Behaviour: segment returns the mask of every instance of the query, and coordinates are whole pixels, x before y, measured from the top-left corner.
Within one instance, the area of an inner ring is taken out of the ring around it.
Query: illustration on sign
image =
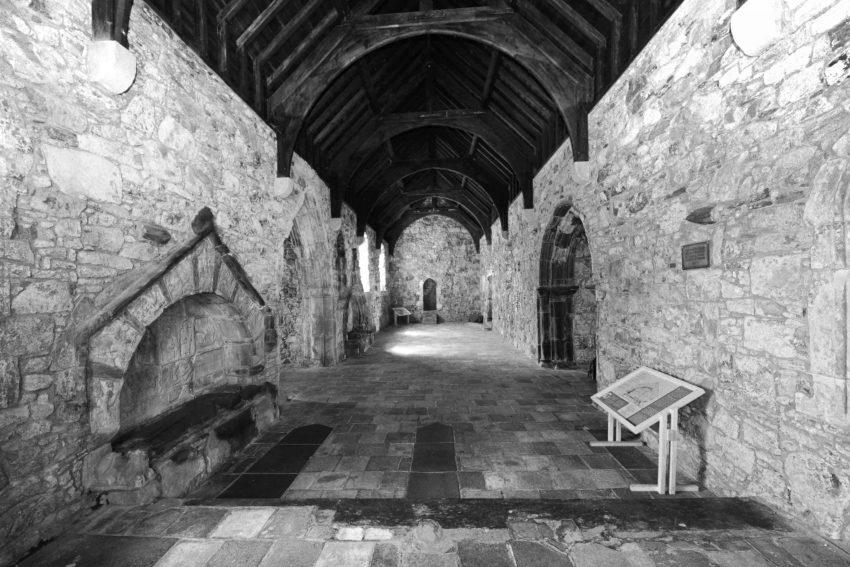
[[[591,397],[593,401],[608,411],[614,413],[622,423],[634,433],[638,433],[659,419],[660,415],[666,411],[684,406],[704,393],[703,389],[673,377],[646,367],[642,367]]]

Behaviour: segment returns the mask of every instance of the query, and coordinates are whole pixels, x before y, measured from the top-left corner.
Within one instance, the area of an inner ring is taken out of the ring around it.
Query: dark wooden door
[[[423,283],[423,311],[430,311],[437,310],[437,283],[433,280],[429,278]]]

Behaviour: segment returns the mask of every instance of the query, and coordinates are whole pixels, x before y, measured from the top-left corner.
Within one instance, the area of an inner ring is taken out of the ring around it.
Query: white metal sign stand
[[[588,444],[594,447],[614,447],[643,446],[641,441],[622,441],[622,425],[637,435],[658,422],[658,471],[656,484],[631,484],[630,490],[636,492],[656,491],[660,494],[673,494],[685,491],[698,491],[698,485],[678,485],[676,481],[678,427],[678,410],[704,394],[704,389],[646,367],[642,367],[592,396],[592,400],[606,412],[608,417],[608,430],[607,441],[595,441]]]

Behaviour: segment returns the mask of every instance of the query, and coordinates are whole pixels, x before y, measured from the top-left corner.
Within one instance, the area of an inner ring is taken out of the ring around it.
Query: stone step
[[[423,311],[422,322],[424,324],[429,324],[436,325],[438,322],[438,315],[437,311]]]
[[[272,507],[253,500],[238,508],[215,505],[189,506],[166,500],[144,508],[105,507],[61,537],[45,545],[19,564],[23,567],[62,567],[70,563],[92,567],[112,567],[119,556],[128,564],[187,565],[209,566],[238,564],[249,566],[281,565],[373,567],[377,565],[457,565],[461,567],[599,565],[662,567],[666,565],[784,565],[790,567],[850,564],[850,557],[841,545],[794,530],[775,513],[753,499],[711,498],[544,501],[522,500],[440,500],[427,503],[387,499],[304,500],[295,506],[276,499]]]

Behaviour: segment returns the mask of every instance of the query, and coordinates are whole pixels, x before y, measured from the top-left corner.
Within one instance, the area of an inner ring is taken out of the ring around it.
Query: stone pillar
[[[87,56],[87,66],[89,79],[111,94],[116,95],[122,94],[130,88],[135,80],[137,67],[136,58],[129,50],[116,41],[110,40],[103,40],[90,43]]]
[[[783,24],[782,20],[783,12],[781,0],[749,0],[731,16],[731,34],[737,46],[748,56],[757,56],[779,39],[782,34]]]

